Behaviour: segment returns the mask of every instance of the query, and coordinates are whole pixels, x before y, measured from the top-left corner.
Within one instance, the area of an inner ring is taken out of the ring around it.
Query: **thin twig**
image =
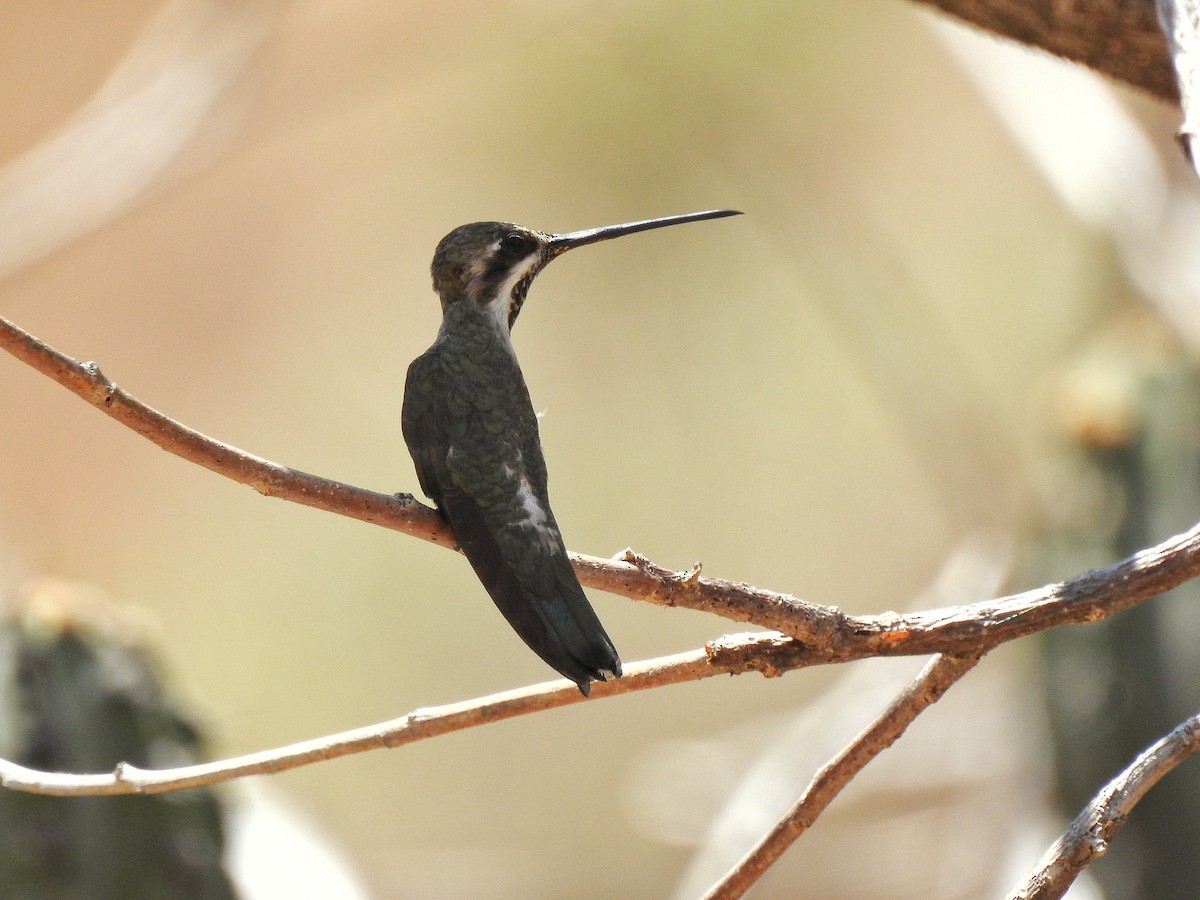
[[[1141,753],[1134,761],[1095,796],[1051,847],[1030,874],[1024,884],[1009,896],[1023,900],[1050,900],[1063,896],[1079,874],[1091,861],[1107,852],[1111,841],[1120,830],[1139,801],[1159,780],[1190,756],[1200,750],[1200,713],[1184,721],[1171,732]]]
[[[74,774],[39,771],[0,758],[0,785],[24,792],[62,796],[92,796],[143,793],[161,793],[218,783],[249,775],[271,774],[315,762],[381,748],[393,748],[444,734],[584,701],[576,686],[564,679],[466,701],[416,710],[400,718],[286,746],[209,763],[159,770],[142,769],[122,762],[112,773]],[[723,636],[703,648],[630,665],[620,680],[592,684],[593,700],[726,674],[731,675],[758,672],[770,678],[811,662],[796,642],[775,632]]]
[[[949,687],[974,667],[980,659],[979,655],[958,656],[940,655],[929,662],[916,679],[907,686],[870,725],[818,772],[802,795],[780,820],[705,896],[705,900],[734,900],[745,893],[800,835],[804,833],[847,784],[874,758],[897,740],[920,713],[939,700]]]

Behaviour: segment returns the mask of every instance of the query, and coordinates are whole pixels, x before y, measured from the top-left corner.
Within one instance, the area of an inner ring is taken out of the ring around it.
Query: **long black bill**
[[[638,232],[679,224],[738,215],[743,213],[735,210],[709,210],[603,227],[568,233],[552,235],[548,246],[554,256],[573,248]]]

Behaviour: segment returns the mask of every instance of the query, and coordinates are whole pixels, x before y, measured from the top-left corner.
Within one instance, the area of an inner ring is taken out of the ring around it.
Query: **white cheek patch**
[[[510,335],[509,317],[512,301],[512,296],[516,286],[534,270],[539,261],[538,256],[532,256],[526,264],[513,271],[501,285],[495,297],[484,307],[494,322],[498,332],[506,336]]]

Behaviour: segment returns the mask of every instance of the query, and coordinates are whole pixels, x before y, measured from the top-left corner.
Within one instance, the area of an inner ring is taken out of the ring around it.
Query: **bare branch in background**
[[[1050,848],[1023,885],[1009,896],[1023,900],[1051,900],[1062,896],[1087,865],[1107,852],[1111,840],[1120,830],[1138,802],[1160,779],[1200,749],[1200,713],[1184,721],[1169,734],[1142,752],[1133,763],[1103,788]]]
[[[270,32],[270,5],[257,1],[235,4],[179,0],[161,5],[98,92],[55,135],[0,168],[0,222],[21,224],[0,232],[0,278],[10,276],[127,211],[148,194],[187,153],[206,153],[196,135],[215,120],[236,115],[240,105],[229,101]]]
[[[1178,101],[1179,93],[1166,42],[1156,16],[1154,0],[1090,0],[1086,3],[1062,2],[1058,0],[918,0],[985,30],[1047,51],[1170,101]]]
[[[978,663],[980,655],[956,657],[941,655],[932,660],[912,683],[903,690],[881,714],[840,753],[817,773],[808,788],[777,824],[727,875],[706,894],[706,900],[733,900],[742,896],[815,821],[847,784],[872,760],[896,741],[920,713],[939,700],[950,687]]]

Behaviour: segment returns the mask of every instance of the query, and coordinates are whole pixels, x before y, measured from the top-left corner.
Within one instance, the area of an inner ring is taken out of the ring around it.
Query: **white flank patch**
[[[533,493],[531,484],[524,475],[520,480],[518,490],[518,496],[531,524],[537,527],[544,527],[546,523],[546,513]]]
[[[527,522],[537,533],[543,545],[548,549],[556,549],[558,542],[558,535],[556,529],[549,526],[547,512],[533,493],[531,484],[526,477],[522,476],[519,483],[517,495],[525,512]]]

